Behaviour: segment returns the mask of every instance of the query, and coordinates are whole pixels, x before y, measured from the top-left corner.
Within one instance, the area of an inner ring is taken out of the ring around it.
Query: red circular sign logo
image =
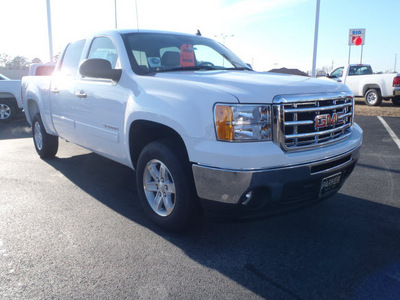
[[[357,46],[361,45],[363,41],[361,37],[359,36],[354,39],[354,44]]]

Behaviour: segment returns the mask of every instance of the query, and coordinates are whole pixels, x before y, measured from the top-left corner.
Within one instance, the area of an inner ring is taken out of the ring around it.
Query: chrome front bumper
[[[195,184],[198,196],[204,200],[210,200],[213,202],[238,205],[246,201],[246,194],[251,191],[261,197],[263,202],[300,202],[308,199],[313,200],[320,198],[319,193],[322,179],[340,172],[342,173],[340,187],[353,170],[355,164],[359,158],[359,150],[361,144],[358,147],[344,154],[326,159],[316,162],[305,164],[279,168],[260,170],[248,171],[221,169],[198,165],[192,165]]]

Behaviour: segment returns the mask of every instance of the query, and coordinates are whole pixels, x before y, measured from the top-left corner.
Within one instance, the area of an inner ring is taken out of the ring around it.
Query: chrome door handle
[[[56,88],[52,89],[51,88],[51,92],[57,94],[61,91],[60,90]]]
[[[87,96],[87,94],[83,91],[79,91],[75,93],[75,97],[76,96],[80,98],[86,98]]]

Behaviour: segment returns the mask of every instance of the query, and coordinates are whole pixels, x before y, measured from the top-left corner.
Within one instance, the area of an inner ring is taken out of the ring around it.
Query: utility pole
[[[398,72],[396,71],[397,67],[397,52],[395,55],[394,68],[394,72]]]
[[[119,28],[117,26],[117,0],[114,0],[115,4],[115,29]]]
[[[51,15],[50,0],[47,0],[47,14],[48,28],[49,46],[50,62],[52,62],[54,61],[53,52],[52,32]]]
[[[316,77],[316,66],[317,50],[318,38],[319,20],[320,4],[320,0],[317,0],[316,7],[316,15],[315,24],[314,43],[313,57],[312,72],[312,77]]]

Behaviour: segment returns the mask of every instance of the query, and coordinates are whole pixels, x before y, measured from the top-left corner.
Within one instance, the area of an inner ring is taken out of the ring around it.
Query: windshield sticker
[[[180,66],[183,67],[192,67],[196,64],[195,63],[194,49],[192,45],[184,44],[183,44],[181,48],[180,61]]]
[[[148,62],[150,67],[153,68],[161,67],[161,59],[158,57],[148,57]]]

